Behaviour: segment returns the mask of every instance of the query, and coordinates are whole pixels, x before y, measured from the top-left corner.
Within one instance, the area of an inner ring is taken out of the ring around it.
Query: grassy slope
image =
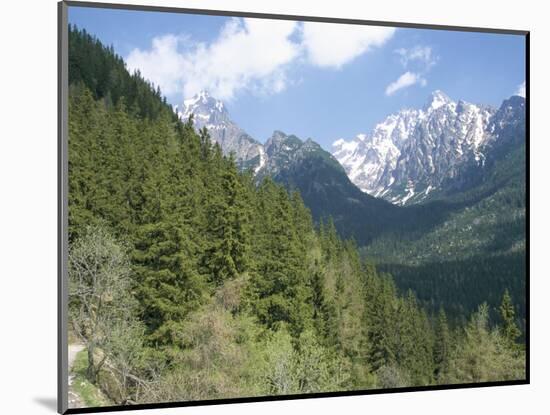
[[[73,366],[72,373],[75,376],[71,386],[74,392],[79,395],[83,402],[84,406],[89,407],[97,407],[111,405],[112,403],[103,395],[101,391],[86,378],[86,371],[88,366],[87,355],[87,350],[85,349],[77,353]]]

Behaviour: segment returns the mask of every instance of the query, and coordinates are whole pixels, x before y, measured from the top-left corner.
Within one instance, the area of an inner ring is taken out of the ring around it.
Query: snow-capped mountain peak
[[[495,118],[496,109],[486,106],[472,104],[461,100],[456,102],[439,89],[431,93],[422,109],[405,109],[388,117],[376,125],[371,133],[362,134],[348,141],[341,138],[333,142],[333,154],[345,169],[351,181],[363,191],[377,197],[381,197],[397,204],[413,203],[421,201],[440,186],[443,181],[457,175],[460,168],[467,163],[471,163],[483,166],[485,159],[485,148],[495,137],[499,128]],[[506,114],[506,108],[499,110],[499,114]],[[507,110],[515,115],[517,111]]]
[[[177,107],[175,108],[176,112],[182,121],[187,121],[192,114],[193,116],[193,122],[196,130],[206,127],[212,140],[220,145],[224,154],[234,153],[237,163],[243,168],[251,168],[255,170],[261,165],[265,163],[265,155],[261,144],[255,140],[231,120],[226,105],[221,101],[211,96],[208,91],[203,90],[192,97],[184,100],[181,110]]]
[[[452,104],[453,102],[445,93],[440,90],[436,90],[431,93],[429,98],[424,108],[426,111],[435,110],[446,105]]]
[[[223,102],[212,97],[207,91],[203,90],[194,96],[183,101],[183,105],[181,111],[175,109],[182,120],[187,120],[192,113],[195,121],[208,127],[206,128],[217,126],[219,129],[219,124],[228,122],[229,120],[227,110]]]

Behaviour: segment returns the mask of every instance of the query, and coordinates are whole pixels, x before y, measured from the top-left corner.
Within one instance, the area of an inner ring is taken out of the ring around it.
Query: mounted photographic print
[[[529,383],[528,254],[528,32],[294,16],[62,1],[59,5],[59,220],[59,412],[72,413],[487,386]]]

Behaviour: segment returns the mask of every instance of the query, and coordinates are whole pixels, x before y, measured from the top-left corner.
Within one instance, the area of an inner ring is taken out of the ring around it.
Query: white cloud
[[[207,90],[214,96],[223,100],[231,100],[240,90],[248,90],[262,94],[280,93],[295,81],[288,75],[291,64],[301,63],[327,68],[340,68],[360,55],[384,44],[395,32],[394,28],[306,22],[302,23],[280,20],[246,19],[232,18],[224,25],[215,40],[209,43],[198,42],[187,36],[177,36],[170,34],[153,38],[151,47],[145,50],[133,49],[126,59],[129,71],[139,69],[142,75],[160,87],[162,92],[167,95],[182,94],[186,99],[202,90]]]
[[[386,96],[390,96],[402,89],[407,88],[416,84],[423,86],[427,86],[427,81],[425,77],[429,72],[432,67],[436,64],[439,58],[435,56],[430,46],[417,45],[409,49],[401,48],[394,51],[400,56],[400,61],[403,67],[408,70],[404,73],[396,80],[388,85],[385,91]]]
[[[191,96],[203,89],[209,90],[217,98],[228,100],[232,98],[239,89],[247,88],[269,93],[276,93],[285,89],[287,84],[286,65],[293,61],[299,53],[299,46],[292,42],[289,38],[296,28],[297,22],[271,20],[249,19],[231,19],[222,29],[217,39],[209,44],[194,42],[189,37],[177,37],[169,35],[153,39],[152,49],[147,51],[135,50],[131,52],[127,59],[129,69],[140,69],[142,75],[161,87],[162,92],[169,95],[180,92],[186,97]]]
[[[372,48],[381,46],[393,36],[395,28],[373,26],[353,25],[348,25],[332,23],[305,22],[302,27],[302,43],[309,63],[317,66],[324,67],[339,68],[348,63],[360,55],[372,49]]]
[[[524,80],[518,87],[518,88],[514,94],[514,95],[518,95],[524,97],[525,99],[526,93],[526,85]]]
[[[400,57],[401,64],[406,68],[410,65],[415,63],[420,65],[424,71],[428,70],[437,63],[438,58],[434,55],[431,47],[418,45],[414,47],[409,49],[401,48],[395,51]]]
[[[416,84],[420,84],[421,86],[425,86],[428,82],[418,74],[407,71],[400,76],[397,80],[389,84],[386,89],[384,93],[388,96],[392,95],[399,90],[409,87]]]
[[[185,63],[184,57],[178,51],[178,44],[182,39],[172,35],[167,35],[153,38],[151,50],[147,51],[142,51],[138,49],[133,49],[126,59],[127,66],[130,71],[139,70],[144,77],[160,87],[164,94],[170,95],[181,91],[182,85],[182,73],[184,69]]]
[[[296,27],[296,23],[287,21],[249,19],[239,20],[233,18],[223,29],[217,40],[209,45],[200,45],[188,58],[188,63],[185,67],[187,80],[184,86],[184,95],[190,96],[202,89],[207,89],[215,96],[221,99],[231,99],[237,90],[244,88],[254,88],[278,93],[286,88],[285,66],[295,59],[299,52],[299,47],[289,39]]]

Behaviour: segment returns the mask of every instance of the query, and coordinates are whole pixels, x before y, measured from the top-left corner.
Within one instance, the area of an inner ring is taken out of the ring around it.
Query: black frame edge
[[[315,393],[308,394],[283,395],[218,399],[212,400],[171,402],[148,404],[107,406],[103,407],[80,408],[68,409],[64,414],[76,414],[127,411],[155,409],[180,408],[184,407],[205,406],[229,404],[237,404],[263,402],[286,401],[301,399],[330,398],[339,397],[362,396],[384,394],[388,394],[450,390],[467,389],[488,387],[525,385],[529,384],[528,380],[514,380],[510,381],[471,383],[448,385],[424,386],[414,387],[394,388],[350,391]]]
[[[531,277],[530,258],[530,31],[525,34],[525,106],[526,128],[525,132],[526,148],[526,172],[525,170],[526,190],[525,196],[526,214],[525,232],[526,242],[526,264],[525,299],[525,334],[526,356],[526,381],[530,384],[530,281]]]

